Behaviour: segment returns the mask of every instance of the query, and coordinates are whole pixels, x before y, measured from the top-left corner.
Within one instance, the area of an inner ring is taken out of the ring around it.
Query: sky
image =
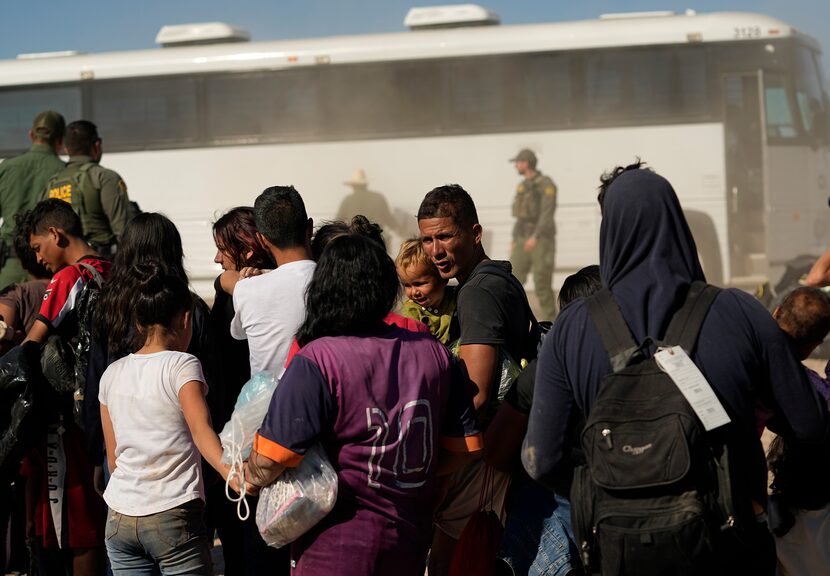
[[[76,0],[59,2],[55,0],[5,0],[0,7],[0,59],[10,59],[21,53],[69,50],[100,52],[155,48],[154,38],[164,24],[219,21],[240,26],[250,31],[254,41],[404,31],[403,20],[409,7],[448,4],[452,1],[408,0],[211,0]],[[728,11],[757,12],[780,18],[817,39],[830,52],[830,0],[616,0],[482,0],[477,3],[497,11],[504,24],[514,24],[592,19],[603,13],[660,10],[681,12],[691,8],[699,12]],[[825,71],[830,70],[830,57],[824,56]]]

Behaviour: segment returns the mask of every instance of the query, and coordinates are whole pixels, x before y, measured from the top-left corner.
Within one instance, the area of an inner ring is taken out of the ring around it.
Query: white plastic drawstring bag
[[[226,424],[219,436],[223,449],[222,462],[230,466],[225,489],[226,497],[237,504],[237,516],[243,521],[248,518],[250,511],[246,498],[244,468],[244,462],[249,456],[252,449],[254,436],[261,426],[267,412],[274,391],[278,383],[278,378],[273,372],[261,372],[254,375],[242,388],[237,398],[231,418]],[[238,480],[241,491],[237,496],[230,487],[232,479]]]
[[[225,425],[219,436],[223,449],[222,464],[232,464],[235,456],[241,456],[241,460],[246,460],[250,454],[254,436],[261,426],[268,409],[272,395],[278,383],[278,377],[273,372],[261,372],[254,375],[242,388],[237,398],[231,418]]]
[[[316,444],[308,450],[298,467],[286,469],[275,482],[261,490],[256,512],[256,524],[265,542],[269,545],[277,548],[293,542],[322,520],[332,509],[336,501],[338,488],[337,474],[328,459],[322,446]]]

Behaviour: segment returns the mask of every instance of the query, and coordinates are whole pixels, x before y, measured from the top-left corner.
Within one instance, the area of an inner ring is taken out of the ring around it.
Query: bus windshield
[[[770,144],[792,144],[822,146],[828,144],[827,99],[822,90],[822,79],[815,52],[805,46],[799,46],[794,51],[791,69],[786,72],[775,71],[766,73],[764,77],[764,93],[766,116],[767,137]]]

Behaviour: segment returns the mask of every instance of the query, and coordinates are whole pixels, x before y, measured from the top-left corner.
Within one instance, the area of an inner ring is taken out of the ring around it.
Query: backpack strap
[[[603,288],[598,292],[586,299],[586,306],[603,342],[611,363],[613,371],[617,372],[628,365],[632,357],[641,347],[636,342],[622,315],[620,310],[609,289]]]
[[[525,338],[529,338],[531,335],[541,333],[539,323],[532,310],[523,285],[519,281],[513,274],[507,272],[499,266],[494,263],[488,263],[480,266],[477,273],[486,273],[493,274],[505,279],[513,285],[518,290],[522,297],[524,304],[526,313],[530,321],[530,329]],[[523,351],[526,347],[526,341],[522,346]],[[533,358],[527,358],[528,361]]]
[[[664,342],[670,345],[680,345],[691,358],[695,348],[699,333],[706,316],[714,300],[720,292],[719,288],[709,285],[704,282],[693,282],[688,291],[683,305],[673,316],[665,335]]]
[[[98,270],[93,266],[85,262],[77,262],[78,266],[84,268],[90,272],[93,278],[97,283],[99,287],[103,287],[105,282],[104,278]]]

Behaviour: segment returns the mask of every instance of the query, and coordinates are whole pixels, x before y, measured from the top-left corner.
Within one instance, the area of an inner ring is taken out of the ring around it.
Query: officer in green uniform
[[[556,187],[551,179],[536,170],[537,158],[534,152],[528,149],[523,149],[509,161],[514,162],[518,173],[525,179],[518,185],[512,208],[513,215],[516,219],[512,237],[511,260],[514,275],[522,282],[526,281],[528,274],[532,270],[536,294],[542,310],[542,320],[553,320],[556,313],[556,305],[552,285],[555,254],[555,238],[556,232],[554,218],[556,203]]]
[[[115,172],[99,165],[102,154],[102,142],[96,127],[92,122],[81,120],[70,123],[66,128],[65,148],[70,158],[65,167],[51,178],[45,188],[44,198],[56,198],[69,202],[80,217],[85,239],[98,253],[106,256],[113,254],[118,241],[133,211],[123,179]]]
[[[12,283],[26,281],[27,275],[13,250],[13,245],[15,214],[32,209],[37,202],[46,183],[52,175],[63,168],[64,164],[57,154],[62,147],[65,129],[65,121],[59,113],[52,111],[43,111],[35,117],[29,135],[32,146],[28,152],[0,163],[0,216],[2,220],[0,227],[0,289]]]

